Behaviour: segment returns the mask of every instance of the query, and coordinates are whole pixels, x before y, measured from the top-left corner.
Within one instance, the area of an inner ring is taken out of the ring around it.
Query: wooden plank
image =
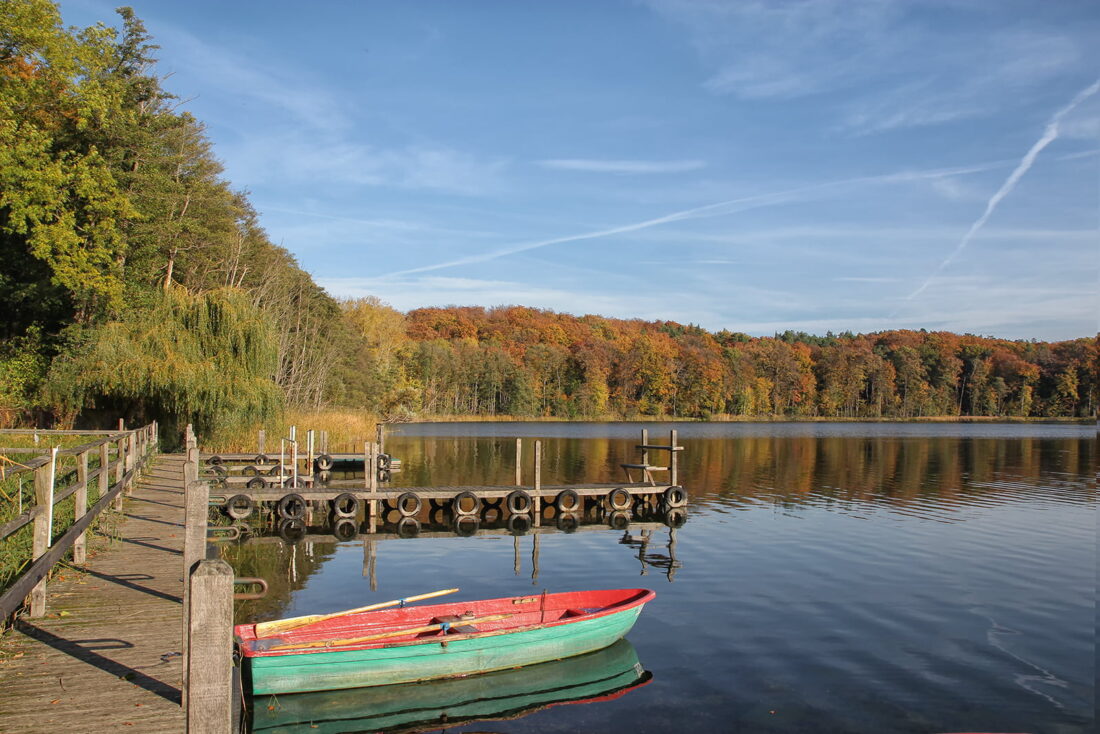
[[[87,574],[64,573],[64,578],[49,581],[47,610],[64,614],[19,622],[0,639],[0,652],[5,660],[0,687],[0,729],[6,731],[117,732],[179,732],[184,726],[179,702],[180,648],[180,612],[179,535],[163,522],[178,522],[182,515],[182,456],[166,457],[146,467],[134,493],[135,500],[156,499],[141,513],[151,518],[125,517],[119,529],[123,540],[89,559]],[[64,542],[59,537],[51,552]]]
[[[188,614],[190,621],[187,640],[188,659],[185,707],[186,715],[186,731],[190,734],[230,734],[232,727],[232,691],[233,569],[227,562],[220,560],[201,560],[190,575],[190,588]]]

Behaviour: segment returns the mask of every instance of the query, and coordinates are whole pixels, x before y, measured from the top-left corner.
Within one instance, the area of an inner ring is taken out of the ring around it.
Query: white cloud
[[[648,161],[642,160],[561,159],[550,159],[536,162],[539,166],[550,169],[621,174],[642,174],[686,172],[700,169],[706,166],[705,162],[697,160]]]
[[[422,144],[385,148],[336,139],[303,140],[299,135],[275,135],[251,137],[233,156],[233,169],[243,177],[244,182],[270,180],[274,177],[299,184],[386,186],[398,188],[436,190],[467,195],[482,195],[501,189],[508,161],[502,158],[485,158],[438,144]]]
[[[984,13],[961,4],[864,0],[740,0],[733,2],[686,0],[647,0],[647,4],[661,15],[686,28],[709,75],[702,84],[709,91],[750,100],[795,98],[831,93],[840,110],[834,129],[853,134],[877,133],[907,127],[934,125],[964,118],[992,115],[1044,90],[1046,85],[1075,69],[1088,69],[1083,57],[1097,58],[1082,32],[1055,32],[1039,28],[1021,29],[1013,15]],[[935,22],[928,22],[928,13],[938,14]]]

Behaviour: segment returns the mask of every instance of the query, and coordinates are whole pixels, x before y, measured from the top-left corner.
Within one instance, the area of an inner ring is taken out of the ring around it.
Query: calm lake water
[[[624,532],[598,519],[572,533],[513,536],[505,531],[465,538],[426,525],[417,538],[342,543],[305,540],[289,545],[274,536],[219,546],[241,575],[263,575],[273,582],[269,599],[238,604],[239,622],[337,610],[455,585],[469,599],[577,589],[645,586],[658,592],[625,643],[603,653],[464,682],[312,695],[256,701],[256,731],[340,732],[400,729],[420,720],[475,721],[433,726],[447,731],[590,732],[1092,732],[1095,726],[1096,436],[1093,427],[1057,425],[796,423],[792,424],[679,424],[681,482],[691,495],[685,521],[639,516]],[[392,486],[513,483],[515,436],[543,439],[543,484],[621,481],[620,463],[635,461],[640,424],[474,423],[397,425],[387,436],[387,451],[404,462]],[[669,425],[649,425],[651,443],[666,443]]]

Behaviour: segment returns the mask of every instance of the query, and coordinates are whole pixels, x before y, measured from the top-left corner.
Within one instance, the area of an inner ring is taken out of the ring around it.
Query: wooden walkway
[[[183,522],[183,455],[160,455],[125,500],[119,540],[88,561],[86,574],[66,569],[63,580],[50,580],[47,618],[19,620],[15,629],[0,638],[0,733],[37,732],[180,732],[185,726],[180,704],[180,664]]]

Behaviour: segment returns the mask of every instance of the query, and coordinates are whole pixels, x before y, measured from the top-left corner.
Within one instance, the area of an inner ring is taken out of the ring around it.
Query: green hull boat
[[[472,675],[558,660],[603,649],[621,639],[633,626],[645,603],[654,598],[654,592],[642,588],[561,593],[405,608],[345,615],[281,633],[278,637],[256,637],[256,625],[238,625],[236,631],[246,682],[253,695],[294,693],[388,685]]]

